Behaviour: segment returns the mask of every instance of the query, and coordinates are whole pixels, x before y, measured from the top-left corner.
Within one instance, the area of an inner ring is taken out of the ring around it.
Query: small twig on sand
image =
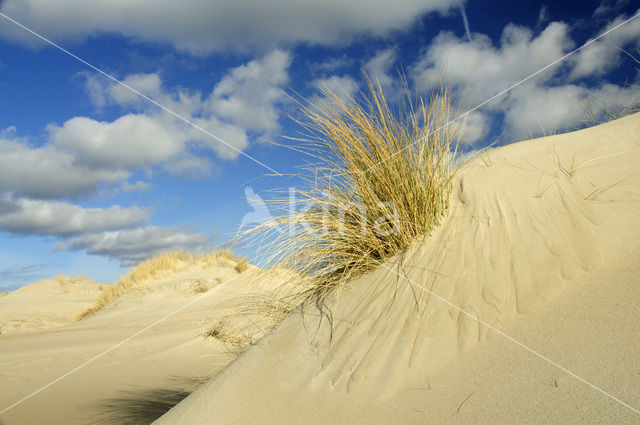
[[[459,413],[462,406],[475,392],[473,392],[467,396],[461,403],[458,407],[457,409],[457,413]]]

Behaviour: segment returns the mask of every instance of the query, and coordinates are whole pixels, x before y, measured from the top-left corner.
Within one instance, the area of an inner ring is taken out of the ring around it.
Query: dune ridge
[[[9,330],[0,336],[0,386],[10,390],[0,393],[0,411],[95,357],[103,356],[2,414],[2,424],[42,424],[147,423],[157,417],[232,360],[274,324],[258,309],[247,316],[234,314],[250,300],[260,297],[268,299],[271,290],[278,285],[278,273],[264,273],[254,267],[241,271],[236,268],[239,262],[226,255],[197,256],[167,254],[152,260],[134,275],[143,286],[126,291],[104,308],[77,321],[78,314],[91,306],[110,284],[97,284],[84,279],[60,277],[26,286],[3,297],[0,303],[0,324]],[[187,308],[131,339],[134,334],[192,302]],[[157,270],[147,265],[166,265]]]
[[[564,301],[563,296],[614,266],[619,278],[621,253],[629,271],[640,247],[640,233],[631,224],[640,217],[640,182],[640,113],[589,129],[522,142],[486,152],[464,166],[456,181],[450,209],[441,226],[402,255],[351,283],[330,306],[332,321],[299,312],[286,319],[274,334],[267,337],[160,419],[159,424],[180,423],[203,424],[215,417],[217,423],[322,423],[322,418],[338,423],[420,423],[440,409],[440,405],[419,403],[403,413],[392,406],[407,405],[410,389],[433,401],[429,380],[456,374],[465,359],[492,346],[500,346],[488,328],[428,294],[430,290],[499,330],[507,330],[518,324],[534,336],[545,330],[526,327]],[[477,409],[471,413],[478,423],[492,423],[492,410]],[[454,421],[456,412],[442,412],[441,423]],[[598,407],[612,400],[588,393]],[[476,383],[477,391],[509,396]],[[597,316],[605,306],[588,311],[584,319]],[[354,414],[362,409],[375,411],[380,417]],[[566,420],[578,424],[585,416],[577,415]],[[619,373],[632,374],[628,361]],[[304,407],[313,412],[313,419],[303,415]],[[582,346],[567,347],[582,354]],[[551,395],[540,392],[538,402]],[[628,331],[611,332],[611,338]],[[576,304],[567,314],[581,309]],[[636,289],[629,297],[640,295]],[[520,389],[526,393],[526,381]]]
[[[258,423],[352,424],[423,423],[634,423],[635,413],[502,337],[433,295],[443,298],[572,371],[632,406],[640,406],[640,387],[638,383],[640,315],[640,231],[636,225],[640,217],[640,113],[582,131],[521,142],[483,153],[464,165],[453,184],[450,206],[439,227],[381,266],[351,282],[321,305],[295,309],[272,333],[268,331],[291,307],[272,312],[274,297],[283,294],[280,284],[291,280],[288,271],[250,268],[241,274],[236,260],[164,262],[163,272],[139,275],[134,285],[102,309],[75,322],[78,313],[92,306],[104,286],[81,278],[59,278],[43,281],[0,297],[0,375],[0,386],[13,389],[0,395],[0,407],[11,404],[194,299],[205,296],[195,304],[2,415],[3,424],[125,423],[129,420],[153,420],[184,397],[183,401],[156,421],[161,424]]]
[[[46,279],[20,288],[12,292],[0,296],[0,334],[9,334],[13,332],[21,332],[29,330],[42,330],[74,322],[77,315],[89,307],[104,289],[106,285],[96,283],[85,277],[58,276],[52,279]]]
[[[246,270],[246,259],[236,258],[229,250],[194,254],[182,251],[162,252],[140,263],[128,273],[120,278],[115,284],[103,286],[101,294],[96,298],[95,304],[79,314],[76,319],[80,320],[103,309],[128,292],[138,292],[156,288],[152,288],[154,281],[171,277],[188,270],[196,269],[200,270],[214,267],[225,268],[232,268],[239,273]],[[201,282],[189,290],[197,292],[204,292],[214,285],[206,281],[198,281]],[[218,276],[218,284],[222,278]]]

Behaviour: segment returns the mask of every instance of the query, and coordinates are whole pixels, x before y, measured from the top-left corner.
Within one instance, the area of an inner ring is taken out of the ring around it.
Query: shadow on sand
[[[172,388],[164,388],[126,391],[121,391],[122,397],[106,399],[93,405],[99,412],[91,419],[92,423],[104,425],[148,425],[168,411],[189,395],[202,380],[192,380],[189,385],[183,385]]]

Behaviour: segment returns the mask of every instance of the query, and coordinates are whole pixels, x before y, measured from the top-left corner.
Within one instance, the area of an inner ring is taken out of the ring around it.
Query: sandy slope
[[[0,337],[0,411],[100,354],[191,301],[195,302],[165,321],[121,345],[0,416],[0,424],[59,424],[128,423],[123,420],[156,409],[163,400],[175,398],[180,392],[192,390],[197,380],[208,378],[236,356],[228,344],[202,335],[225,315],[247,294],[265,291],[276,284],[263,276],[254,280],[256,273],[250,270],[238,275],[232,265],[215,267],[188,267],[182,272],[149,283],[149,291],[125,295],[107,308],[78,322],[71,319],[94,303],[97,294],[89,282],[66,284],[67,294],[55,292],[64,285],[54,280],[29,285],[0,299],[0,323],[13,323],[12,328]],[[229,328],[242,323],[228,323]],[[50,329],[43,329],[43,320]],[[54,317],[63,318],[54,323]]]
[[[41,330],[73,322],[75,317],[94,303],[103,286],[83,277],[59,276],[53,279],[44,280],[24,287],[0,297],[0,334],[6,335],[12,333],[30,330]]]
[[[175,424],[454,423],[640,423],[640,383],[640,159],[640,113],[590,129],[513,144],[482,155],[466,165],[456,180],[451,209],[441,226],[404,256],[353,282],[338,302],[333,304],[333,332],[327,319],[319,322],[311,309],[303,320],[299,314],[291,315],[282,325],[160,419],[158,424]],[[539,356],[557,363],[612,396],[606,395]],[[496,328],[519,343],[494,333],[487,325]],[[460,311],[457,307],[483,321],[484,325]]]

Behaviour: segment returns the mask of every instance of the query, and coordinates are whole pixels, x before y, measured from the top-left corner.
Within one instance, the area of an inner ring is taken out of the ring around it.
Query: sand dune
[[[464,166],[456,179],[451,208],[440,227],[401,256],[351,283],[338,300],[330,301],[323,321],[312,307],[288,317],[277,329],[155,423],[161,424],[308,423],[633,423],[640,419],[640,338],[640,260],[640,113],[593,128],[509,145],[478,156]]]
[[[79,314],[93,304],[98,294],[99,285],[85,281],[67,283],[51,280],[29,285],[2,298],[0,314],[8,332],[0,336],[0,401],[0,409],[4,409],[109,349],[116,348],[0,416],[2,425],[23,424],[52,424],[137,423],[135,417],[156,417],[189,393],[202,380],[206,380],[234,358],[245,345],[261,335],[262,328],[248,326],[241,317],[225,319],[223,331],[229,333],[228,337],[217,338],[205,336],[213,328],[219,329],[221,320],[236,309],[236,303],[242,303],[247,294],[266,293],[276,285],[276,279],[263,273],[259,275],[254,268],[238,275],[233,261],[215,266],[185,265],[176,273],[168,273],[149,282],[144,290],[127,293],[102,310],[75,322]],[[135,338],[128,338],[192,301],[188,307]]]
[[[59,276],[53,279],[44,280],[24,287],[0,297],[0,333],[5,335],[19,331],[23,332],[29,330],[41,330],[73,322],[76,316],[91,306],[104,286],[82,277]]]
[[[270,328],[267,320],[235,314],[257,295],[271,293],[282,279],[281,275],[253,270],[238,274],[233,261],[184,263],[168,272],[152,275],[144,285],[113,300],[108,306],[76,322],[79,315],[93,305],[102,285],[79,278],[58,278],[40,282],[0,297],[0,386],[0,408],[4,409],[74,369],[81,368],[1,415],[2,425],[35,424],[145,423],[187,397],[159,420],[158,424],[471,423],[637,423],[640,404],[640,258],[640,113],[590,129],[518,143],[487,152],[466,163],[456,178],[450,208],[441,225],[406,252],[349,284],[338,299],[330,299],[323,311],[311,306],[294,312],[272,333],[258,341],[233,362],[238,353]],[[187,307],[143,333],[136,333],[190,303]]]

